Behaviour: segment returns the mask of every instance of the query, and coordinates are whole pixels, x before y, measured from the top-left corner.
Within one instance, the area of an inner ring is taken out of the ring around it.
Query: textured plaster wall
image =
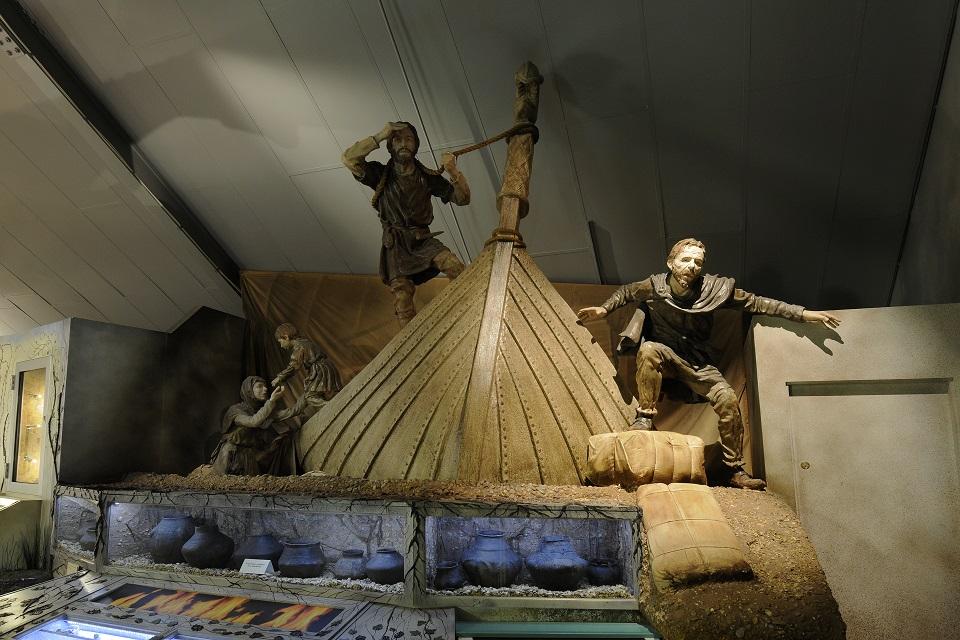
[[[906,629],[911,637],[954,637],[960,625],[960,545],[960,427],[960,337],[956,330],[960,304],[838,311],[843,323],[836,333],[821,327],[793,325],[776,318],[757,317],[752,332],[758,410],[754,414],[754,427],[759,423],[768,489],[784,496],[795,509],[810,536],[846,622],[849,638],[895,638]]]
[[[18,363],[48,356],[51,369],[44,410],[45,418],[41,438],[44,450],[39,489],[39,494],[30,496],[31,504],[21,507],[34,519],[33,528],[38,549],[48,549],[53,523],[53,493],[59,469],[59,439],[62,425],[64,384],[66,377],[70,319],[57,322],[37,327],[26,333],[0,338],[0,426],[2,433],[0,444],[0,470],[6,470],[6,463],[12,463],[12,440],[16,426],[17,401],[10,387],[11,376],[15,374]],[[10,484],[5,473],[0,478],[0,494],[19,495]],[[45,552],[38,563],[43,566],[47,565]],[[6,528],[5,524],[0,523],[0,529]]]
[[[893,305],[947,303],[960,302],[960,253],[956,249],[960,244],[960,29],[955,29],[948,60],[944,73],[938,104],[904,247],[891,301]]]

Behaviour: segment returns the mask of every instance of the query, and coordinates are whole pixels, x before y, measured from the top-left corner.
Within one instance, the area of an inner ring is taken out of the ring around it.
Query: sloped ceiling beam
[[[16,40],[21,49],[35,61],[97,131],[136,178],[148,189],[181,229],[210,261],[221,275],[239,292],[240,286],[239,267],[201,222],[197,216],[145,157],[132,137],[101,101],[86,85],[40,31],[16,0],[0,0],[0,21],[9,35]]]

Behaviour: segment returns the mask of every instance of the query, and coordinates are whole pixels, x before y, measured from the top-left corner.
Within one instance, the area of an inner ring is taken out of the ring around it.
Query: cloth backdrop
[[[281,351],[274,337],[275,327],[284,322],[293,323],[303,335],[317,343],[332,359],[346,384],[380,351],[399,330],[393,311],[393,297],[377,276],[278,272],[246,271],[242,273],[242,297],[249,328],[245,352],[246,375],[260,375],[269,381],[288,364],[289,353]],[[719,368],[738,394],[745,425],[744,453],[748,471],[751,467],[751,445],[743,347],[750,317],[737,311],[720,310],[716,314],[712,342],[720,355]],[[658,429],[700,436],[705,442],[708,473],[719,464],[720,456],[716,415],[707,403],[688,405],[663,398],[658,405],[659,414],[655,422]],[[600,346],[612,360],[619,333],[633,313],[633,305],[618,310],[603,320],[586,324]],[[601,304],[618,287],[610,285],[571,284],[554,284],[562,298],[574,309]],[[635,356],[615,359],[619,382],[628,402],[636,396]],[[416,288],[416,309],[421,309],[449,282],[440,276]],[[289,379],[285,399],[289,406],[302,389],[302,375]]]

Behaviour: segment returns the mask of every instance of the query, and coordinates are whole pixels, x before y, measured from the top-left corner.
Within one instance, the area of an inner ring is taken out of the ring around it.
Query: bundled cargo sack
[[[632,430],[623,432],[599,434],[590,437],[588,445],[587,468],[587,481],[596,486],[619,485],[628,490],[634,490],[639,486],[654,483],[684,482],[706,484],[704,465],[704,443],[700,437],[670,432]]]
[[[638,503],[642,510],[642,518],[653,581],[658,589],[711,580],[746,579],[754,576],[740,542],[727,522],[710,488],[703,485],[678,483],[670,485],[653,484],[640,487],[637,492]]]

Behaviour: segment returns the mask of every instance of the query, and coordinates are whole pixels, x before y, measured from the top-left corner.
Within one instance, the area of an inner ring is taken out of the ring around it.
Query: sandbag
[[[589,438],[586,475],[588,482],[596,486],[619,485],[628,490],[647,484],[681,482],[706,484],[704,465],[704,443],[700,437],[670,432],[632,430],[623,432],[598,434]]]
[[[659,589],[709,580],[749,579],[753,574],[740,542],[727,522],[710,488],[703,485],[683,483],[670,484],[652,484],[640,487],[637,491],[638,503],[642,510],[642,521],[646,536],[651,571],[655,586]]]

